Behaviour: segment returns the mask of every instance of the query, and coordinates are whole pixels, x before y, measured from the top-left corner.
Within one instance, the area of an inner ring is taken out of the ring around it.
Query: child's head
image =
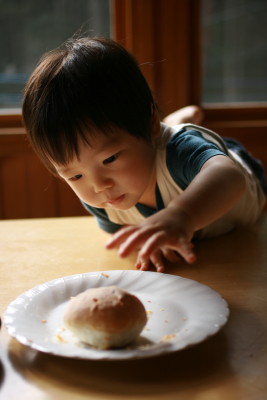
[[[135,137],[150,140],[151,128],[155,106],[152,94],[135,60],[124,48],[112,40],[96,38],[83,38],[66,42],[62,47],[48,53],[40,60],[39,64],[31,76],[26,86],[23,104],[23,116],[25,125],[33,147],[45,164],[53,171],[52,160],[57,164],[65,164],[75,156],[78,156],[78,144],[80,140],[90,143],[90,135],[100,131],[107,135],[118,128],[123,130]]]

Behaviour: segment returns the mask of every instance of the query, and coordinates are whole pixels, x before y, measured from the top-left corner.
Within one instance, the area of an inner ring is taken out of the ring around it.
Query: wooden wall
[[[83,208],[79,200],[66,183],[51,175],[41,163],[27,142],[26,135],[22,129],[1,129],[0,134],[0,219],[6,219],[52,217],[83,215],[88,215],[87,211]],[[19,131],[19,133],[13,133]]]
[[[205,118],[202,124],[223,136],[232,137],[240,141],[253,155],[255,157],[262,161],[267,173],[267,117],[266,108],[262,106],[255,107],[251,109],[237,106],[225,110],[221,108],[205,109],[204,108]]]

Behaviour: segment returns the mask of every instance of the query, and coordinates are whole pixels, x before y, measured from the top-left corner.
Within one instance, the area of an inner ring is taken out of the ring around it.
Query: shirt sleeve
[[[219,155],[226,155],[217,145],[202,137],[201,133],[195,130],[187,130],[183,129],[173,136],[167,145],[166,154],[166,158],[167,166],[172,177],[179,186],[184,190],[199,172],[205,162],[212,157]]]
[[[82,203],[83,205],[88,212],[96,217],[97,222],[100,228],[106,232],[110,233],[114,233],[115,232],[123,226],[110,221],[105,210],[106,209],[93,207],[83,202]]]

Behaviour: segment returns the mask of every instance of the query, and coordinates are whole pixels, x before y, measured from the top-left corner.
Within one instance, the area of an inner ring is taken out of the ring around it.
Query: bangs
[[[81,143],[91,146],[91,139],[97,136],[98,132],[108,135],[113,132],[113,128],[106,125],[97,126],[85,116],[84,119],[79,118],[75,121],[72,116],[68,115],[60,120],[50,117],[46,120],[42,119],[38,128],[38,136],[29,134],[31,137],[31,143],[34,149],[47,167],[54,173],[56,173],[54,164],[65,166],[75,157],[79,160],[79,147]]]
[[[65,57],[63,54],[60,67],[56,72],[58,66],[55,66],[54,70],[45,82],[38,82],[38,68],[26,85],[25,93],[35,93],[35,96],[29,96],[25,95],[23,103],[23,116],[31,144],[36,152],[48,168],[55,174],[53,162],[60,165],[66,165],[74,156],[79,157],[79,143],[82,141],[90,146],[90,137],[94,137],[99,131],[107,135],[113,131],[114,127],[109,117],[105,114],[105,109],[95,94],[95,88],[89,88],[82,74],[73,73],[72,69],[70,65],[73,61],[73,57]],[[41,63],[39,68],[45,68]],[[49,63],[46,57],[45,64]],[[38,92],[34,89],[38,86]]]

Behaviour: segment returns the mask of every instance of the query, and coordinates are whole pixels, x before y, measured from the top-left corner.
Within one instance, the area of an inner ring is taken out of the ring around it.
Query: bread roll
[[[138,337],[147,322],[147,315],[144,307],[140,300],[135,296],[124,290],[115,286],[102,287],[89,289],[79,294],[70,300],[64,315],[64,320],[65,326],[75,334],[81,341],[91,345],[99,349],[107,349],[111,348],[122,347],[128,344]]]

